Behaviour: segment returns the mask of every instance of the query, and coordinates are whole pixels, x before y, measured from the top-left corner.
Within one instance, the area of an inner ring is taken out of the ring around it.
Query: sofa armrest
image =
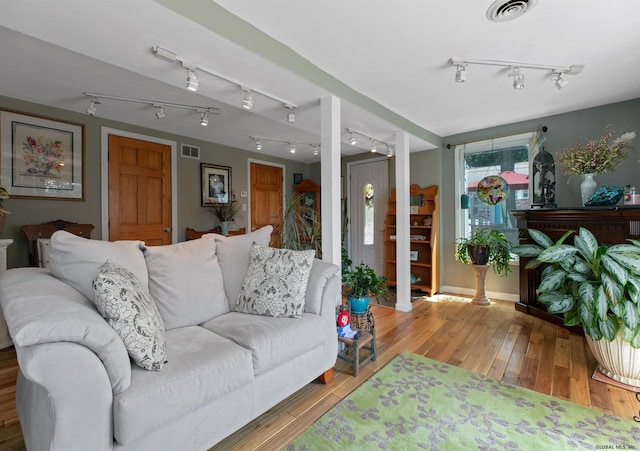
[[[309,277],[305,297],[305,312],[316,314],[323,316],[329,316],[335,321],[335,307],[340,303],[339,292],[341,283],[340,272],[340,267],[335,265],[315,258]]]
[[[113,399],[111,384],[102,361],[90,349],[75,343],[59,342],[26,347],[16,346],[20,369],[16,403],[22,426],[27,449],[76,450],[110,450],[113,446],[112,407]]]

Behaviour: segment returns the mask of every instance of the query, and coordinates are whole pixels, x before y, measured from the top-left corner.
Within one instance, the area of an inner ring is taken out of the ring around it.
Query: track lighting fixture
[[[350,145],[355,146],[357,143],[357,141],[354,136],[353,132],[350,132],[349,143]]]
[[[157,118],[157,119],[161,119],[165,117],[164,105],[160,105],[159,108],[159,109],[155,114]]]
[[[100,100],[96,97],[92,97],[90,101],[90,103],[86,110],[86,113],[92,116],[94,116],[97,110],[97,105],[100,105]]]
[[[290,105],[285,104],[285,109],[286,107],[288,111],[287,118],[287,122],[290,123],[295,123],[296,118],[295,113],[295,108]]]
[[[525,88],[524,79],[524,74],[520,73],[520,67],[514,67],[507,73],[508,77],[514,77],[513,85],[514,89],[514,90],[519,91],[523,90]]]
[[[455,81],[457,83],[463,83],[466,81],[467,77],[466,68],[466,64],[461,64],[456,66],[456,70]]]
[[[208,114],[206,111],[201,113],[200,125],[204,126],[208,126]]]
[[[375,142],[373,138],[371,138],[370,143],[370,151],[373,153],[377,152],[377,148]]]
[[[245,92],[246,94],[242,103],[242,107],[250,111],[253,106],[253,94],[257,94],[277,102],[283,105],[290,110],[287,116],[287,121],[291,123],[295,122],[295,115],[294,111],[297,105],[264,91],[250,88],[245,84],[219,73],[214,70],[198,64],[187,64],[183,58],[174,52],[161,46],[156,46],[151,49],[154,55],[159,58],[172,63],[176,63],[188,70],[188,79],[187,88],[195,91],[198,86],[198,81],[197,74],[205,73],[235,85]],[[195,87],[189,87],[189,76],[191,73],[195,81]]]
[[[253,98],[251,90],[243,88],[242,88],[245,93],[245,95],[242,102],[242,107],[247,110],[251,110],[253,106]]]
[[[257,151],[262,150],[262,143],[266,141],[267,142],[274,142],[288,144],[289,152],[293,154],[297,152],[297,148],[301,145],[311,147],[314,156],[319,155],[320,144],[316,143],[308,143],[296,141],[296,142],[285,140],[273,138],[250,136],[250,139],[255,142]]]
[[[189,90],[194,92],[197,91],[199,83],[197,75],[195,71],[193,70],[187,70],[187,79],[186,88]]]
[[[90,97],[91,101],[89,106],[86,110],[87,114],[94,115],[99,104],[100,106],[102,100],[106,99],[136,103],[145,104],[157,109],[155,114],[158,119],[162,119],[166,116],[165,112],[165,108],[176,108],[190,110],[201,114],[201,125],[208,125],[208,114],[220,114],[221,110],[218,108],[193,105],[179,104],[154,100],[141,99],[95,93],[85,92],[84,95]]]
[[[389,157],[389,158],[393,156],[393,146],[389,145],[387,145],[387,157]]]
[[[523,69],[545,70],[551,72],[551,81],[555,82],[556,88],[561,89],[569,83],[564,76],[571,75],[576,75],[582,72],[585,66],[583,65],[560,66],[518,62],[493,60],[471,59],[463,59],[455,57],[449,60],[450,64],[456,67],[455,79],[456,83],[463,83],[466,79],[466,66],[471,64],[480,65],[488,65],[505,67],[509,69],[508,76],[514,78],[513,85],[514,89],[518,91],[523,90],[525,86],[524,81],[524,73],[520,71]]]

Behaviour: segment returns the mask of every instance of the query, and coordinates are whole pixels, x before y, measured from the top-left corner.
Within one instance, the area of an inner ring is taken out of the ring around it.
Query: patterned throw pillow
[[[98,310],[123,341],[130,356],[137,365],[148,370],[160,370],[166,362],[166,342],[163,321],[148,291],[133,273],[115,264],[111,261],[107,261],[93,280],[94,301]]]
[[[305,305],[305,293],[308,280],[315,254],[314,250],[297,251],[273,248],[253,243],[250,253],[250,262],[235,307],[235,311],[273,317],[288,317],[301,318]]]

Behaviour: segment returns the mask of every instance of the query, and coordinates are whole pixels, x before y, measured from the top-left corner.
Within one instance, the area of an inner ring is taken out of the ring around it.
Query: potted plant
[[[364,263],[360,264],[343,272],[343,284],[347,287],[348,291],[347,299],[351,306],[351,312],[357,314],[361,314],[366,312],[368,307],[371,295],[377,295],[381,294],[386,290],[385,277],[377,275],[373,269]]]
[[[510,266],[511,256],[511,244],[503,233],[498,230],[494,230],[487,228],[481,228],[474,231],[469,238],[459,238],[456,242],[455,259],[465,264],[484,265],[490,264],[496,274],[506,276],[511,270]]]
[[[299,206],[304,198],[301,194],[297,194],[285,205],[285,209],[282,216],[278,217],[274,229],[274,236],[278,236],[280,247],[293,250],[307,250],[311,249],[316,251],[316,257],[321,259],[321,224],[316,217],[303,214]]]
[[[551,314],[563,314],[565,326],[582,325],[589,346],[599,364],[598,370],[610,378],[635,387],[640,387],[640,309],[640,241],[632,240],[628,243],[609,246],[600,245],[592,233],[584,228],[580,228],[571,245],[564,242],[574,231],[566,232],[555,244],[545,233],[532,229],[527,230],[536,244],[525,244],[513,247],[512,252],[520,256],[530,258],[525,268],[531,269],[543,265],[537,300],[544,305]]]

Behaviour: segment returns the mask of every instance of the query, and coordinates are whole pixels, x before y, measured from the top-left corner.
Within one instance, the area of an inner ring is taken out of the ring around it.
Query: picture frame
[[[228,204],[231,200],[231,191],[232,187],[231,180],[231,167],[227,166],[223,166],[205,163],[201,163],[201,196],[202,206],[212,206],[218,204]]]
[[[300,184],[303,180],[303,174],[301,173],[293,173],[293,183],[297,185],[298,184]]]
[[[77,123],[9,110],[0,110],[0,173],[2,184],[11,197],[20,198],[48,199],[85,201],[84,170],[84,124]]]
[[[418,251],[409,251],[410,261],[417,261],[418,259]]]

